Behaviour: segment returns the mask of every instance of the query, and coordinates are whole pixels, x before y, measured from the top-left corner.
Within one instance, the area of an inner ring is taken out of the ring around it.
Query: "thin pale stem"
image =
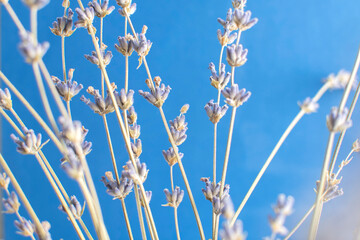
[[[219,75],[221,71],[221,67],[222,61],[223,53],[225,46],[224,44],[221,48],[219,60],[219,66],[218,67],[219,71],[218,69],[219,73]]]
[[[37,13],[38,9],[35,7],[31,7],[30,10],[30,22],[31,32],[33,36],[32,36],[34,39],[35,43],[37,43]]]
[[[14,108],[11,108],[10,111],[21,126],[22,127],[27,127],[25,125],[17,113]]]
[[[43,84],[43,79],[42,81],[41,75],[39,70],[39,66],[37,63],[33,63],[32,66],[35,77],[38,87],[39,91],[42,101],[45,111],[52,127],[56,134],[60,133],[59,132],[52,110],[46,94],[45,88]]]
[[[106,133],[107,137],[108,145],[109,145],[109,149],[111,156],[113,166],[115,175],[116,176],[117,184],[120,185],[120,180],[118,171],[116,161],[114,152],[111,138],[110,133],[108,126],[106,115],[103,115],[103,120]]]
[[[176,144],[175,143],[171,133],[163,110],[160,106],[159,110],[166,130],[171,144],[174,150],[183,179],[187,190],[192,207],[195,216],[201,239],[205,240],[205,237],[202,225],[198,211],[192,193],[191,188],[186,175],[185,170],[182,164],[181,158],[179,156]]]
[[[331,154],[333,146],[335,134],[334,132],[330,132],[329,136],[325,155],[322,170],[321,169],[320,183],[317,192],[315,203],[314,213],[312,219],[310,227],[309,235],[308,239],[311,240],[315,240],[316,238],[318,228],[320,220],[322,209],[323,204],[322,197],[324,190],[326,182],[326,176],[328,172],[330,161]]]
[[[12,19],[18,29],[21,34],[27,33],[26,32],[26,30],[19,19],[11,6],[8,1],[3,1],[2,3]]]
[[[78,220],[81,226],[85,232],[87,236],[89,239],[90,240],[94,240],[92,236],[87,227],[81,218],[78,219]]]
[[[174,187],[173,172],[173,166],[170,166],[170,175],[171,185],[172,193],[174,191]]]
[[[63,150],[63,146],[59,140],[50,128],[35,110],[23,96],[2,72],[0,70],[0,77],[4,82],[18,98],[28,110],[34,117],[41,126],[44,129],[51,139],[61,152],[65,152]]]
[[[146,234],[144,223],[142,212],[141,204],[140,199],[138,188],[138,187],[135,183],[134,185],[134,191],[136,200],[137,208],[138,215],[139,221],[142,237],[143,240],[145,240],[147,239]]]
[[[1,153],[0,154],[0,163],[2,167],[6,173],[9,177],[12,184],[14,188],[22,202],[31,219],[34,223],[40,238],[40,239],[44,239],[46,238],[46,234],[40,221],[32,207],[27,198],[16,179],[11,170],[7,164]]]
[[[69,118],[72,119],[71,110],[70,105],[70,101],[66,101],[68,114]]]
[[[231,70],[231,85],[234,85],[234,77],[235,67],[232,67]]]
[[[3,108],[0,107],[0,112],[3,117],[4,117],[17,133],[20,137],[24,138],[24,136],[22,132],[12,120],[9,116],[3,109]]]
[[[177,236],[177,240],[180,240],[181,239],[180,234],[180,232],[178,223],[177,208],[178,207],[174,207],[174,216],[176,231]]]
[[[123,209],[124,217],[126,224],[127,229],[129,237],[130,240],[133,240],[134,239],[133,236],[130,223],[126,208],[125,201],[124,199],[121,199],[122,209]]]
[[[148,228],[150,233],[151,239],[155,239],[154,234],[151,227],[150,223],[150,219],[149,216],[146,211],[144,211],[145,215]]]
[[[65,37],[63,36],[61,36],[61,45],[62,59],[62,63],[63,75],[64,81],[66,84],[67,80],[66,66],[65,55]]]
[[[215,123],[214,126],[214,135],[213,152],[213,184],[216,185],[216,159],[217,155],[216,157],[217,149],[217,123]]]
[[[298,223],[288,234],[284,239],[284,240],[288,240],[298,229],[304,222],[308,217],[314,209],[315,205],[313,205],[306,213],[303,217]]]
[[[242,31],[239,30],[237,36],[236,46],[237,45],[239,45],[240,40]]]
[[[150,221],[150,225],[152,229],[154,235],[154,239],[159,240],[158,235],[154,220],[150,208],[148,201],[146,201],[146,194],[145,189],[143,185],[139,185],[140,190],[143,197],[144,201],[143,200],[145,206],[144,206],[146,210]]]

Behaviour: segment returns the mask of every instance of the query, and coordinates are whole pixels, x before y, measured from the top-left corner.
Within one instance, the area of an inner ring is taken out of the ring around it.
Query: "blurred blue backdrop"
[[[235,125],[227,179],[234,204],[238,206],[258,172],[283,132],[298,111],[297,101],[314,95],[321,86],[321,80],[332,72],[337,72],[343,68],[351,71],[360,40],[360,0],[299,1],[269,0],[248,1],[247,7],[259,21],[255,27],[243,33],[240,41],[249,51],[247,64],[236,70],[235,82],[253,93],[249,101],[238,110]],[[183,161],[199,211],[207,238],[211,237],[211,204],[204,197],[201,191],[204,185],[199,178],[212,176],[212,150],[213,126],[203,109],[208,100],[216,98],[217,92],[209,83],[210,72],[207,68],[210,62],[218,62],[220,48],[215,31],[221,27],[216,18],[226,18],[226,12],[231,6],[231,0],[183,1],[158,0],[137,2],[138,8],[132,19],[138,32],[145,23],[149,28],[146,36],[154,43],[147,58],[153,77],[158,75],[173,88],[163,108],[169,120],[177,116],[182,105],[189,102],[190,108],[186,116],[189,123],[188,140],[179,148],[184,154]],[[249,239],[260,239],[271,234],[267,219],[279,193],[295,196],[295,212],[287,219],[286,226],[291,229],[314,202],[315,196],[313,189],[320,174],[328,133],[324,119],[332,106],[337,105],[342,95],[342,91],[333,91],[325,94],[320,101],[320,108],[316,114],[306,115],[289,136],[255,190],[240,216]],[[143,147],[142,161],[146,162],[150,171],[145,187],[153,192],[151,205],[161,239],[176,239],[172,209],[160,205],[165,203],[164,188],[170,188],[169,168],[160,151],[170,146],[158,110],[136,93],[135,104],[141,127]],[[33,156],[18,155],[9,136],[13,131],[3,120],[3,154],[17,177],[40,219],[50,221],[53,239],[76,239],[76,235],[65,215],[57,209],[59,202]],[[105,220],[111,239],[128,239],[120,203],[106,194],[104,186],[99,180],[105,171],[112,170],[111,160],[101,117],[94,114],[79,98],[82,94],[87,95],[84,90],[71,103],[74,119],[80,120],[89,129],[88,140],[93,142],[93,150],[88,159],[100,199]],[[319,232],[319,239],[353,239],[360,225],[359,183],[359,155],[343,172],[344,178],[342,183],[345,195],[325,205]],[[19,37],[16,29],[8,14],[3,9],[2,70],[46,119],[31,68],[25,63],[17,48]],[[78,29],[66,42],[67,67],[76,69],[73,79],[85,85],[100,88],[100,71],[82,56],[94,50],[90,38],[85,29]],[[52,75],[62,77],[60,38],[52,34],[49,27],[55,19],[63,14],[60,0],[54,0],[39,13],[39,41],[50,41],[51,46],[44,59]],[[104,41],[115,56],[107,69],[111,79],[121,88],[124,83],[124,58],[114,48],[118,36],[122,36],[124,31],[124,19],[115,11],[105,19]],[[187,193],[179,209],[179,221],[182,239],[198,239],[198,232]],[[65,175],[59,166],[60,155],[52,144],[48,144],[43,150],[71,195],[75,194],[82,200],[81,194],[76,184]],[[127,161],[127,155],[115,115],[111,114],[108,118],[119,167]],[[130,88],[136,90],[145,89],[146,72],[143,66],[137,70],[137,58],[134,53],[130,59]],[[221,173],[230,117],[230,112],[220,121],[218,140],[218,177]],[[344,158],[350,150],[352,142],[359,136],[359,106],[353,116],[354,126],[347,134],[339,158]],[[126,198],[135,239],[141,239],[133,194]],[[39,125],[14,97],[14,106],[28,126],[42,132]],[[19,0],[9,0],[22,21],[29,29],[29,11]],[[5,215],[6,239],[21,239],[13,225],[14,215]],[[305,239],[310,220],[306,222],[293,239]],[[185,189],[179,170],[175,166],[175,184]],[[86,210],[84,217],[90,227],[91,221]],[[73,0],[70,8],[78,7]],[[96,18],[95,27],[100,22]]]

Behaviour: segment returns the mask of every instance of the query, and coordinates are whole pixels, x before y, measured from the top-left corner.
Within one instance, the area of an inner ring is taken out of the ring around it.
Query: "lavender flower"
[[[220,189],[221,185],[220,182],[215,185],[210,181],[210,178],[201,178],[200,180],[204,182],[206,184],[205,189],[202,189],[203,195],[204,193],[205,198],[211,202],[213,202],[213,200],[215,197],[219,198],[220,196]],[[225,185],[224,187],[223,194],[221,198],[223,198],[228,195],[229,195],[229,191],[230,187],[229,185]]]
[[[91,86],[87,89],[88,93],[94,96],[94,102],[92,102],[88,99],[83,96],[79,99],[82,101],[86,104],[96,113],[100,115],[104,115],[115,111],[115,109],[109,93],[109,91],[107,91],[107,95],[105,99],[100,95],[99,90],[95,89]],[[116,87],[113,83],[112,85],[113,91]]]
[[[337,179],[337,174],[332,173],[330,177],[329,174],[329,172],[327,170],[325,182],[325,186],[323,192],[323,196],[322,201],[325,202],[329,201],[333,199],[342,195],[343,195],[343,189],[338,187],[341,182],[342,178]],[[316,181],[316,188],[315,192],[318,193],[319,188],[320,184],[320,180]],[[343,166],[347,165],[350,161],[346,162],[342,162]]]
[[[214,124],[218,123],[223,116],[225,115],[228,108],[227,104],[222,107],[217,103],[214,103],[214,100],[210,100],[205,106],[205,109],[208,116],[211,122]]]
[[[340,112],[339,112],[337,107],[333,107],[331,110],[331,113],[328,115],[326,120],[327,126],[330,132],[339,132],[343,131],[352,126],[352,122],[349,118],[349,120],[347,120],[348,110],[349,109],[345,108]]]
[[[241,44],[239,45],[233,44],[229,46],[227,46],[227,60],[228,64],[232,67],[237,67],[241,66],[245,64],[247,60],[247,55],[248,51],[247,49],[243,50],[243,46]]]
[[[19,153],[27,155],[27,154],[34,155],[49,141],[44,142],[46,143],[41,144],[42,135],[41,134],[35,135],[35,131],[31,129],[29,130],[25,128],[23,130],[25,134],[25,139],[21,140],[13,134],[9,135],[12,139],[17,145],[17,150]]]
[[[6,199],[2,199],[3,201],[4,209],[5,209],[4,213],[8,213],[10,214],[18,212],[20,206],[20,202],[19,202],[17,194],[15,192],[11,192],[10,196]]]
[[[72,35],[76,29],[73,29],[73,12],[69,7],[68,11],[67,16],[59,17],[53,23],[53,28],[50,28],[51,32],[55,35],[64,37],[68,37]]]
[[[175,165],[178,161],[178,160],[175,153],[174,149],[171,147],[169,149],[165,151],[164,149],[162,152],[164,157],[166,161],[169,165],[170,166],[171,166]],[[179,152],[178,153],[180,160],[183,158],[183,153]]]
[[[313,101],[310,97],[308,97],[302,102],[298,102],[298,104],[303,111],[308,114],[315,112],[316,112],[319,107],[319,105],[318,103]]]
[[[12,101],[10,92],[8,88],[3,89],[5,90],[0,89],[0,107],[4,109],[8,110],[12,109]]]
[[[5,174],[7,173],[3,173],[1,174],[0,175],[0,188],[5,189],[3,190],[8,190],[9,182],[10,184],[10,178]]]
[[[138,158],[136,161],[137,168],[136,170],[131,161],[128,161],[125,167],[123,168],[126,169],[122,171],[122,175],[132,180],[134,183],[139,185],[145,182],[149,169],[148,171],[147,167],[145,163],[140,163],[140,161]]]
[[[134,101],[133,94],[134,96],[134,91],[130,89],[127,93],[126,93],[124,89],[121,89],[120,92],[121,93],[115,92],[115,97],[118,105],[122,110],[126,110],[130,108],[133,105]]]
[[[23,2],[24,3],[30,8],[40,9],[47,5],[49,2],[49,0],[22,0]]]
[[[125,8],[129,7],[132,1],[133,0],[116,0],[117,3],[120,7]]]
[[[129,7],[120,8],[118,11],[121,16],[125,17],[133,15],[135,13],[137,5],[135,4],[137,3],[134,3]],[[118,4],[121,6],[119,3],[120,2],[125,2],[128,0],[123,1],[121,0],[119,1],[117,0]],[[131,1],[130,2],[131,4]]]
[[[356,152],[360,152],[360,143],[359,139],[356,139],[352,145],[352,151]]]
[[[288,231],[284,225],[286,217],[292,214],[293,210],[294,198],[291,196],[286,197],[284,194],[280,194],[278,197],[277,203],[276,204],[273,208],[275,215],[275,217],[273,217],[269,216],[269,222],[273,233],[276,234],[286,235]]]
[[[152,196],[152,191],[145,191],[145,197],[147,204],[149,204],[151,200]],[[140,200],[142,208],[143,207],[145,207],[145,204],[143,196],[141,193],[140,188],[139,190]]]
[[[91,1],[93,2],[89,2],[88,6],[93,8],[96,16],[100,18],[103,18],[108,15],[112,13],[115,8],[114,6],[109,7],[109,0],[104,0],[100,5],[99,2],[96,0]]]
[[[350,79],[351,73],[343,69],[339,71],[337,75],[333,74],[333,73],[328,76],[323,82],[329,84],[329,88],[333,90],[342,89],[344,89],[347,85]],[[353,81],[352,89],[356,89],[356,88],[358,84],[357,80],[355,79],[354,83]]]
[[[234,22],[233,16],[233,12],[231,8],[230,8],[227,13],[227,15],[226,20],[224,20],[220,18],[217,19],[220,24],[225,28],[223,29],[228,29],[230,32],[236,30],[237,28],[236,24]]]
[[[70,69],[68,73],[68,78],[66,82],[64,81],[62,81],[58,78],[54,76],[52,76],[52,79],[59,94],[65,101],[69,101],[80,92],[83,87],[83,85],[82,84],[78,84],[76,81],[72,81],[73,77],[73,73],[75,69]]]
[[[212,76],[210,76],[210,81],[212,86],[213,86],[217,89],[222,90],[228,83],[230,79],[231,75],[228,71],[228,73],[225,72],[225,64],[222,63],[221,66],[220,71],[218,76],[215,67],[215,66],[212,62],[209,64],[209,68],[212,74]]]
[[[84,141],[81,143],[81,146],[83,153],[85,156],[89,154],[92,150],[92,142]]]
[[[42,59],[42,58],[45,54],[50,46],[48,42],[45,42],[41,44],[36,42],[34,38],[31,33],[25,32],[27,33],[21,33],[20,35],[22,41],[19,45],[19,47],[20,51],[25,58],[26,63],[33,63],[37,62]]]
[[[234,9],[243,9],[245,7],[247,0],[232,0],[232,5]]]
[[[62,137],[67,141],[68,141],[73,144],[81,144],[83,141],[83,129],[82,125],[80,121],[72,121],[71,119],[67,118],[61,116],[60,118],[59,116],[59,122],[62,128]]]
[[[167,202],[168,203],[161,206],[169,206],[175,208],[176,208],[179,206],[183,199],[184,195],[184,191],[182,189],[181,191],[179,187],[176,187],[174,191],[171,193],[168,189],[164,189],[164,192],[166,196]]]
[[[104,177],[102,177],[101,181],[102,181],[107,189],[107,193],[111,196],[113,196],[113,199],[123,199],[132,191],[133,187],[133,181],[123,175],[121,176],[120,180],[120,184],[118,184],[116,180],[113,178],[113,174],[110,172],[106,172]]]
[[[49,231],[51,227],[50,223],[48,221],[45,221],[41,222],[41,224],[45,232],[45,239],[43,240],[52,240],[51,235]],[[35,228],[35,231],[39,237],[38,229]]]
[[[132,141],[131,144],[131,148],[135,157],[138,158],[139,158],[142,152],[142,143],[140,139],[136,139],[134,144]]]
[[[113,56],[112,52],[110,51],[105,52],[106,47],[103,46],[100,50],[103,63],[105,66],[106,67],[109,63],[110,65],[111,60]],[[100,66],[100,61],[96,52],[94,51],[92,51],[91,55],[84,55],[84,56],[87,60],[93,64]]]
[[[241,9],[235,9],[233,18],[234,22],[239,30],[240,31],[244,31],[249,29],[255,25],[258,21],[258,19],[256,18],[250,19],[251,17],[251,11],[247,11],[245,12]]]
[[[178,146],[182,144],[186,139],[187,137],[186,133],[187,129],[187,127],[183,128],[185,129],[179,130],[181,131],[175,129],[172,125],[170,128],[170,130],[171,134],[174,140],[176,145]]]
[[[71,199],[69,204],[69,208],[73,215],[75,219],[80,219],[83,214],[83,213],[85,209],[85,202],[83,206],[80,203],[77,199],[76,196],[71,196]],[[59,209],[64,212],[65,212],[65,210],[61,204],[59,208]]]
[[[232,219],[235,213],[234,208],[233,202],[232,201],[229,195],[227,196],[229,197],[225,197],[223,201],[223,206],[221,210],[221,214],[224,218],[228,220]]]
[[[244,240],[246,239],[246,235],[243,231],[243,226],[241,221],[239,220],[237,220],[233,226],[232,225],[231,227],[229,222],[225,222],[223,226],[223,229],[220,230],[220,236],[222,240]]]
[[[134,49],[138,54],[140,58],[145,57],[149,52],[151,48],[152,44],[152,43],[149,39],[148,41],[145,35],[147,28],[148,27],[144,26],[142,32],[143,33],[138,34],[137,39],[133,39],[132,41],[134,48]]]
[[[79,159],[72,148],[68,147],[67,149],[67,153],[63,159],[62,160],[61,166],[70,178],[72,178],[76,180],[81,179],[83,176],[83,169],[81,163]]]
[[[129,34],[124,37],[120,37],[119,35],[118,40],[119,44],[117,45],[116,43],[115,46],[116,50],[125,56],[131,56],[132,53],[134,49],[133,46],[133,37]]]
[[[182,115],[178,116],[172,121],[171,120],[169,121],[170,125],[171,126],[178,131],[180,131],[188,128],[186,127],[188,123],[186,122],[185,121],[185,115],[181,114]]]
[[[95,14],[94,9],[95,8],[90,7],[88,8],[86,8],[83,10],[79,8],[76,8],[75,10],[78,15],[78,21],[75,22],[75,27],[80,28],[82,27],[85,28],[89,29],[93,22]]]
[[[127,120],[129,124],[134,124],[137,120],[137,112],[136,114],[135,109],[132,105],[128,110]]]
[[[225,46],[234,42],[234,41],[237,37],[237,33],[235,33],[231,34],[230,30],[225,28],[223,32],[219,29],[217,31],[217,36],[219,41],[222,46]]]
[[[23,236],[28,237],[33,236],[34,232],[35,232],[35,228],[33,224],[32,224],[30,220],[28,220],[23,217],[22,216],[20,221],[15,220],[14,223],[17,229],[18,229],[17,233]]]
[[[223,194],[221,198],[219,197],[214,196],[212,200],[213,212],[217,215],[219,215],[227,211],[223,209],[227,208],[227,206],[225,206],[229,203],[229,199],[231,197],[227,194]]]
[[[229,105],[233,107],[238,107],[248,100],[251,95],[251,92],[246,92],[246,89],[244,88],[240,90],[237,84],[233,84],[230,88],[225,88],[227,89],[222,90],[222,93],[226,99],[225,102]]]
[[[129,131],[130,137],[133,139],[135,139],[139,138],[141,132],[140,129],[141,129],[140,125],[139,125],[135,122],[133,125],[129,126]]]
[[[144,92],[141,90],[139,90],[140,95],[142,96],[152,104],[157,107],[160,108],[163,104],[167,98],[169,94],[171,89],[170,86],[165,87],[165,84],[159,84],[160,86],[155,85],[155,89],[151,89],[151,92]]]

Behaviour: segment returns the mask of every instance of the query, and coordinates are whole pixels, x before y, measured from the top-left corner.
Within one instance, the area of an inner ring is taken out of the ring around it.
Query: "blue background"
[[[238,206],[261,167],[284,130],[298,111],[297,101],[314,95],[321,86],[321,80],[332,72],[337,72],[343,68],[351,71],[360,39],[360,1],[348,0],[309,1],[260,0],[248,2],[247,7],[260,22],[254,27],[242,34],[241,43],[249,49],[248,62],[236,71],[235,82],[253,93],[249,101],[239,109],[236,119],[227,182],[231,187],[231,194],[234,204]],[[149,27],[147,36],[154,44],[147,59],[153,76],[158,76],[173,89],[164,107],[168,120],[176,117],[182,105],[189,102],[191,108],[186,115],[189,123],[188,139],[179,149],[185,154],[183,160],[208,240],[211,233],[211,205],[204,197],[201,191],[204,185],[199,178],[212,176],[212,149],[213,127],[202,107],[211,99],[216,98],[217,92],[209,83],[210,72],[207,68],[211,60],[217,65],[220,49],[215,32],[220,26],[215,19],[224,18],[232,2],[219,0],[197,1],[178,1],[161,0],[138,2],[138,10],[132,17],[136,30],[140,31],[143,23]],[[325,94],[320,101],[320,108],[316,114],[306,115],[287,139],[252,195],[240,216],[249,239],[260,239],[271,234],[266,217],[272,213],[271,204],[275,203],[278,193],[285,193],[295,197],[295,212],[287,220],[286,225],[290,230],[314,202],[315,196],[313,189],[316,181],[319,177],[328,134],[324,118],[332,106],[338,105],[342,91],[333,91]],[[165,203],[164,188],[170,188],[169,168],[160,151],[170,146],[158,110],[136,93],[135,105],[142,134],[143,152],[141,159],[146,162],[150,171],[145,187],[153,192],[151,206],[161,239],[176,239],[172,209],[160,206]],[[48,220],[52,225],[51,232],[54,239],[75,239],[76,235],[65,215],[57,209],[59,203],[44,175],[33,157],[17,154],[13,143],[8,136],[14,131],[4,122],[3,137],[3,154],[19,181],[41,220]],[[120,204],[105,193],[105,188],[99,180],[112,166],[101,117],[93,113],[79,98],[82,94],[87,95],[84,90],[71,102],[73,118],[78,119],[89,129],[88,140],[94,142],[93,150],[88,159],[99,195],[105,220],[111,239],[128,239]],[[346,195],[325,204],[318,239],[353,239],[360,224],[360,210],[358,183],[359,156],[355,155],[354,161],[343,172],[344,178],[342,184]],[[8,14],[4,12],[2,27],[3,31],[2,48],[3,71],[46,119],[30,66],[25,64],[16,47],[19,42],[17,31]],[[71,38],[66,39],[67,68],[75,68],[74,79],[85,86],[100,87],[100,71],[82,56],[94,50],[90,38],[85,29],[78,29]],[[62,15],[61,0],[53,1],[39,13],[39,41],[50,41],[51,47],[44,59],[52,75],[62,77],[60,38],[50,32],[49,27],[55,18]],[[104,40],[115,56],[108,68],[111,81],[115,81],[119,88],[124,85],[124,57],[113,49],[118,37],[124,33],[124,19],[115,11],[105,19]],[[187,194],[179,209],[179,220],[182,239],[198,239],[198,232]],[[65,175],[59,166],[60,155],[52,144],[47,144],[44,151],[70,194],[75,194],[82,200],[81,194],[76,184]],[[119,167],[128,160],[115,115],[111,114],[108,118]],[[130,59],[130,88],[136,90],[145,89],[146,72],[143,66],[137,71],[137,58],[134,54]],[[220,121],[218,141],[218,179],[221,171],[230,116],[230,112]],[[350,150],[352,142],[359,136],[359,107],[353,115],[354,126],[346,135],[339,159],[344,158]],[[135,239],[140,239],[140,235],[133,193],[126,200]],[[9,0],[28,30],[29,27],[29,10],[19,1]],[[38,125],[18,101],[14,99],[14,107],[30,127],[42,132]],[[6,239],[22,239],[16,233],[13,224],[14,216],[8,215],[5,220]],[[293,239],[304,239],[307,233],[310,220],[306,222]],[[175,167],[175,184],[184,187],[179,170]],[[89,215],[86,210],[84,220],[91,226]],[[76,8],[76,1],[72,0],[71,7]],[[96,18],[95,27],[100,22]]]

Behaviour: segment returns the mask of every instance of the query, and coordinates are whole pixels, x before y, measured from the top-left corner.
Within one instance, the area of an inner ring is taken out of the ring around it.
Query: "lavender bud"
[[[75,180],[80,179],[83,177],[83,169],[81,163],[79,159],[72,148],[68,147],[67,149],[67,153],[62,160],[62,162],[61,166],[65,172],[66,172],[69,177],[75,179]]]
[[[100,51],[102,56],[101,56],[103,60],[103,64],[106,66],[110,63],[113,56],[111,51],[107,51],[105,54],[105,50],[103,47]],[[96,52],[94,51],[92,51],[91,55],[84,55],[85,58],[93,64],[100,66],[100,61]]]
[[[333,74],[333,73],[328,76],[323,82],[324,82],[328,84],[330,89],[335,90],[340,89],[344,89],[347,85],[350,79],[351,73],[343,69],[339,71],[337,75]],[[356,89],[358,82],[356,78],[351,87],[352,89]]]
[[[352,150],[355,152],[360,152],[360,143],[359,139],[356,139],[352,146]]]
[[[127,94],[123,88],[122,90],[121,88],[120,93],[116,92],[115,93],[116,100],[118,105],[122,110],[126,110],[130,108],[133,105],[134,101],[133,94],[134,96],[134,91],[130,89]]]
[[[171,146],[167,151],[163,150],[162,152],[165,159],[169,165],[170,166],[171,166],[175,165],[178,161],[174,150]],[[183,155],[183,153],[178,152],[178,154],[180,158],[180,160],[182,159]]]
[[[76,196],[71,196],[71,199],[69,204],[69,208],[73,215],[75,219],[80,219],[83,214],[83,213],[85,209],[85,202],[83,208],[82,206],[78,200],[77,200]],[[66,212],[62,205],[60,205],[59,208],[62,211],[66,213]]]
[[[328,171],[326,174],[325,184],[323,194],[323,199],[322,197],[323,202],[326,202],[331,200],[339,196],[343,195],[343,189],[338,187],[341,182],[342,178],[339,179],[335,178],[338,176],[333,173],[330,177]],[[316,181],[316,188],[315,192],[318,193],[319,188],[320,184],[320,180]],[[345,165],[349,162],[345,163],[342,163]]]
[[[217,75],[217,72],[213,63],[209,63],[209,68],[212,74],[212,76],[210,76],[210,79],[211,85],[215,87],[216,89],[221,90],[227,85],[230,79],[231,75],[228,71],[228,73],[225,72],[225,64],[222,63],[221,65],[221,69],[220,70],[219,75]]]
[[[79,99],[82,101],[86,104],[96,113],[100,115],[104,115],[115,111],[115,109],[110,96],[109,91],[107,91],[107,95],[105,99],[100,95],[99,90],[95,89],[91,86],[87,89],[87,91],[88,93],[94,96],[94,102],[91,102],[90,99],[88,99],[83,96]]]
[[[5,90],[0,89],[0,107],[4,109],[8,110],[12,109],[12,103],[11,96],[10,92],[8,88],[3,89]]]
[[[131,162],[129,160],[124,168],[126,169],[122,171],[122,175],[125,175],[123,176],[133,180],[134,183],[139,185],[145,182],[149,170],[147,168],[145,163],[140,163],[140,160],[138,159],[136,160],[137,168],[136,170]]]
[[[133,47],[134,45],[134,50],[138,53],[139,57],[145,57],[149,52],[151,48],[152,44],[152,42],[146,38],[145,33],[141,33],[136,37],[138,37],[137,39],[133,39],[132,41]]]
[[[229,105],[233,107],[238,107],[248,100],[251,95],[251,92],[246,92],[246,89],[244,88],[240,90],[237,84],[233,84],[230,88],[227,88],[221,91],[226,100],[225,102]]]
[[[245,7],[247,0],[232,0],[232,5],[234,9],[243,9]]]
[[[42,59],[42,58],[45,54],[50,46],[48,42],[45,42],[41,44],[36,42],[33,37],[31,33],[25,32],[27,33],[22,33],[20,37],[22,41],[19,45],[19,47],[20,51],[25,58],[26,63],[33,63],[37,62]]]
[[[125,17],[133,15],[135,13],[137,5],[135,4],[137,3],[132,3],[130,7],[120,8],[118,11],[121,16]]]
[[[68,78],[66,82],[64,81],[62,81],[58,78],[54,76],[52,76],[52,79],[59,94],[65,101],[69,101],[75,96],[82,90],[83,86],[82,84],[78,84],[76,81],[72,81],[73,75],[73,71],[74,73],[75,69],[70,69],[68,73]]]
[[[220,120],[225,114],[228,108],[227,104],[222,107],[220,107],[218,103],[214,103],[214,100],[210,100],[205,106],[205,109],[208,116],[210,120],[213,124],[218,123]]]
[[[248,11],[244,12],[243,10],[239,9],[235,9],[233,19],[234,17],[234,22],[239,30],[240,31],[244,31],[249,29],[255,25],[258,21],[258,19],[256,18],[250,19],[251,17],[251,11]]]
[[[116,43],[115,46],[116,50],[125,56],[131,56],[132,53],[134,49],[133,46],[133,38],[129,33],[128,35],[124,37],[120,37],[119,35],[118,40],[119,44],[117,45]]]
[[[223,230],[222,228],[219,233],[222,240],[244,240],[246,239],[246,235],[243,231],[243,226],[241,221],[239,220],[237,220],[233,226],[230,226],[230,224],[227,220],[224,224],[223,226]]]
[[[241,66],[245,64],[247,60],[247,55],[248,51],[247,49],[243,50],[243,46],[241,44],[239,45],[233,44],[229,46],[227,46],[227,60],[228,64],[232,67],[237,67]]]
[[[184,195],[184,191],[182,189],[181,191],[179,187],[176,187],[174,191],[171,193],[168,189],[164,189],[164,192],[166,196],[167,202],[168,203],[161,206],[169,206],[175,208],[176,208],[179,206],[183,199]]]
[[[215,185],[210,181],[210,178],[201,178],[200,180],[204,182],[206,186],[205,185],[205,189],[202,189],[203,195],[204,193],[205,198],[211,202],[213,202],[213,200],[215,197],[219,199],[220,197],[220,189],[221,185],[220,182]],[[220,198],[224,199],[224,198],[229,195],[229,191],[230,187],[229,185],[225,185],[223,191],[222,197]]]
[[[237,33],[229,34],[231,33],[230,30],[225,28],[223,32],[222,33],[220,29],[217,30],[217,36],[219,41],[222,46],[225,46],[234,42],[234,41],[237,37]]]
[[[169,121],[170,125],[171,126],[178,131],[180,131],[188,128],[186,127],[188,123],[186,122],[185,121],[185,115],[181,114],[182,115],[178,116],[172,121],[171,120]]]
[[[3,198],[2,200],[3,200],[4,209],[5,209],[4,213],[8,213],[10,214],[18,212],[20,206],[20,202],[19,202],[17,194],[15,192],[11,192],[10,196],[6,199]]]
[[[138,158],[139,158],[142,152],[142,144],[140,139],[136,139],[134,144],[132,141],[131,144],[131,148],[135,157]]]
[[[136,139],[139,138],[141,132],[140,131],[141,127],[140,129],[140,125],[139,125],[135,122],[134,124],[129,126],[129,132],[130,136],[132,139]]]
[[[137,113],[136,113],[134,108],[132,105],[128,110],[127,120],[130,125],[135,123],[137,120]]]
[[[348,110],[347,108],[344,108],[340,114],[337,107],[333,107],[331,110],[331,113],[328,115],[326,120],[327,126],[330,132],[339,132],[343,131],[352,126],[352,122],[349,118],[349,120],[347,120]]]
[[[161,107],[167,98],[171,89],[170,86],[165,87],[165,84],[161,84],[161,86],[155,86],[155,89],[150,92],[144,92],[141,90],[139,90],[140,95],[144,97],[145,99],[158,108]]]
[[[22,154],[26,154],[35,155],[48,141],[44,142],[46,143],[41,144],[42,135],[41,134],[35,135],[34,130],[31,129],[29,130],[25,128],[23,130],[25,134],[25,139],[21,140],[13,134],[9,135],[17,145],[17,151]]]
[[[14,223],[17,229],[18,229],[17,233],[23,236],[28,237],[33,236],[35,229],[34,225],[32,224],[30,220],[28,220],[23,217],[22,216],[20,221],[15,220]]]
[[[225,28],[223,29],[228,29],[230,32],[236,30],[237,30],[237,26],[234,22],[232,9],[230,7],[229,10],[228,9],[226,20],[224,20],[220,18],[217,19],[220,24]]]
[[[81,143],[83,140],[83,130],[82,125],[80,121],[73,121],[70,119],[62,116],[60,117],[59,118],[59,122],[61,126],[62,130],[62,137],[66,140],[74,144],[81,144]]]
[[[293,211],[294,198],[291,196],[286,197],[283,193],[278,196],[277,204],[273,207],[273,209],[275,213],[275,217],[273,217],[269,216],[269,222],[273,233],[277,234],[286,235],[288,232],[287,228],[284,225],[286,217],[290,215]]]
[[[149,204],[151,200],[152,196],[152,191],[145,191],[145,198],[147,203]],[[141,193],[140,189],[139,188],[139,192],[141,204],[142,207],[145,207],[145,204],[143,196]]]
[[[120,179],[120,184],[118,184],[116,180],[113,177],[112,173],[110,172],[106,172],[104,177],[102,177],[101,181],[102,181],[107,189],[107,193],[111,196],[113,196],[113,199],[123,199],[132,191],[133,187],[133,181],[122,175]]]
[[[35,8],[39,10],[40,9],[47,5],[49,2],[49,0],[22,0],[24,4],[25,3],[29,8]]]
[[[4,189],[4,190],[8,190],[9,182],[10,184],[10,178],[5,174],[7,173],[3,173],[1,174],[0,175],[0,187]]]
[[[117,4],[121,7],[124,8],[128,8],[130,5],[132,1],[133,0],[116,0]]]
[[[79,8],[76,8],[75,10],[78,15],[78,19],[75,23],[75,27],[80,28],[82,27],[85,28],[89,29],[93,22],[95,13],[94,12],[94,8],[90,7],[91,8],[86,8],[83,10]]]
[[[176,145],[178,146],[182,144],[186,139],[187,137],[186,133],[187,129],[187,127],[186,127],[183,129],[179,131],[177,130],[172,126],[170,127],[170,131],[174,140]]]
[[[73,20],[72,18],[74,13],[73,12],[69,7],[67,15],[62,17],[58,17],[53,23],[53,28],[50,28],[51,32],[55,35],[64,37],[68,37],[72,35],[76,29],[73,29]]]
[[[298,104],[303,111],[308,114],[315,112],[316,112],[319,106],[320,105],[316,102],[312,102],[314,101],[309,97],[308,97],[302,102],[298,102]]]
[[[108,15],[112,13],[115,8],[114,6],[109,7],[109,0],[104,0],[100,5],[99,2],[96,0],[91,1],[93,2],[89,2],[88,6],[93,8],[96,16],[100,18],[103,18]]]

